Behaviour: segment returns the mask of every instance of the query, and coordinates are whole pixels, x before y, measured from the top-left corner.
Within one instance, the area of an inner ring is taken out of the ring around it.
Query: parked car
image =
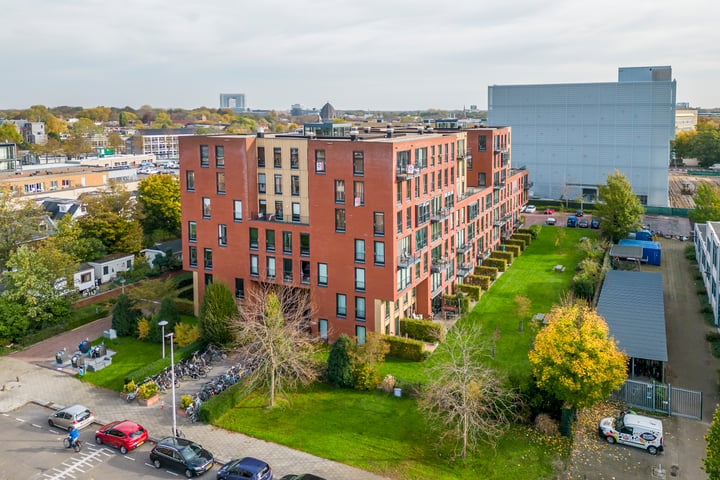
[[[520,213],[525,213],[527,208],[527,205],[523,205],[520,209]]]
[[[525,212],[528,213],[536,213],[537,210],[536,206],[532,205],[528,205],[526,208]]]
[[[566,226],[569,227],[573,228],[577,226],[577,217],[575,216],[569,216],[567,219],[567,221]]]
[[[286,475],[281,478],[280,480],[325,480],[324,478],[311,474],[302,474],[298,475],[294,474],[289,474],[291,475]]]
[[[582,209],[578,209],[576,212],[575,216],[577,217],[581,217],[585,214],[584,213]]]
[[[600,227],[600,220],[596,218],[593,217],[590,224],[590,228],[595,229],[599,229]]]
[[[72,406],[59,410],[52,414],[48,419],[48,423],[51,427],[55,426],[69,430],[73,427],[77,428],[79,430],[88,426],[94,422],[94,415],[88,408],[82,405],[77,404]]]
[[[552,217],[547,217],[545,223],[548,225],[555,225],[556,223],[556,218]]]
[[[246,479],[255,480],[273,480],[273,473],[271,467],[265,462],[256,458],[250,457],[232,460],[221,467],[217,474],[217,480],[242,480]]]
[[[190,478],[196,475],[200,475],[212,469],[214,462],[214,456],[200,445],[187,439],[175,437],[166,437],[159,441],[151,451],[149,457],[152,464],[157,468],[165,467],[184,472],[186,477]]]
[[[105,425],[95,432],[95,440],[98,445],[104,444],[119,449],[123,455],[145,443],[148,439],[148,433],[141,425],[129,420],[117,421]]]
[[[598,430],[601,437],[605,438],[608,443],[612,444],[617,443],[626,444],[640,448],[646,449],[648,453],[654,455],[664,450],[663,441],[663,426],[661,420],[632,413],[627,413],[623,412],[618,418],[607,417],[599,421]]]
[[[549,215],[554,214],[555,210],[552,208],[546,208],[543,213]]]
[[[583,218],[579,220],[578,225],[579,228],[587,228],[589,227],[589,223],[587,219],[585,218]]]

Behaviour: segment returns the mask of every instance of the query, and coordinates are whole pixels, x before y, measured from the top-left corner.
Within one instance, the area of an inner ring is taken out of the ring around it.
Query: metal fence
[[[675,387],[669,384],[652,383],[633,380],[626,380],[621,388],[611,394],[611,400],[623,402],[627,405],[650,411],[660,412],[670,415],[679,416],[702,420],[702,392]]]

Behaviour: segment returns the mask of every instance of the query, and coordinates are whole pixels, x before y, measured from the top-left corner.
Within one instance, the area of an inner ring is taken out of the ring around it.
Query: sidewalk
[[[97,387],[79,380],[67,373],[50,368],[51,358],[46,359],[47,367],[28,363],[11,356],[0,358],[0,412],[9,412],[31,402],[54,408],[58,408],[80,403],[90,408],[94,413],[98,423],[103,424],[122,419],[131,419],[143,425],[148,431],[153,441],[172,434],[172,396],[170,392],[160,395],[163,401],[149,407],[142,407],[136,402],[128,403],[120,393]],[[336,478],[366,480],[379,480],[383,478],[356,468],[301,452],[293,449],[200,423],[191,423],[189,419],[177,414],[177,425],[186,437],[201,444],[213,453],[219,462],[225,462],[233,458],[252,456],[263,459],[271,465],[277,477],[291,473],[314,473],[330,479]],[[201,384],[213,376],[224,373],[227,367],[217,363],[207,378],[182,382],[176,390],[176,401],[179,405],[181,394],[199,390]],[[81,436],[89,441],[96,426],[85,429]]]

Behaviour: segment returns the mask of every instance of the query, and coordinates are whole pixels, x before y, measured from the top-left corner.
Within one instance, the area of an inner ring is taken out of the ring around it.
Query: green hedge
[[[388,343],[390,349],[387,355],[392,357],[414,361],[420,362],[424,360],[424,344],[422,341],[409,338],[399,337],[387,335],[383,335],[383,339]]]
[[[420,340],[426,342],[431,342],[442,341],[444,337],[444,333],[442,325],[439,323],[427,320],[420,320],[409,318],[404,318],[400,320],[400,332],[405,335],[413,339]]]
[[[506,247],[513,246],[517,247],[521,250],[523,250],[527,247],[524,241],[518,239],[514,239],[510,238],[510,239],[505,240],[505,243]]]
[[[443,305],[456,306],[458,305],[458,296],[453,294],[443,294]],[[469,298],[465,295],[460,297],[460,301],[461,303],[460,307],[460,311],[465,312],[469,312]]]
[[[539,235],[542,229],[542,225],[537,224],[530,226],[530,228],[531,234],[533,239],[536,239]]]
[[[468,284],[478,286],[482,288],[485,292],[489,289],[491,284],[491,280],[489,276],[481,275],[468,275]]]
[[[491,257],[484,260],[484,265],[496,268],[499,272],[503,272],[505,271],[507,267],[507,263],[504,259],[494,258]]]
[[[523,241],[524,242],[526,246],[530,244],[532,240],[532,238],[531,234],[521,233],[515,233],[512,237],[512,239],[519,240]]]
[[[194,301],[187,300],[180,298],[175,298],[175,305],[181,315],[185,315],[194,316]]]
[[[508,265],[512,263],[514,259],[514,255],[512,253],[508,251],[494,250],[491,254],[490,258],[493,258],[502,259],[506,261]]]
[[[205,423],[212,423],[217,420],[220,416],[230,411],[236,402],[235,395],[240,389],[241,382],[238,382],[225,390],[219,394],[213,396],[209,399],[201,404],[199,414],[200,420]]]
[[[515,258],[519,257],[521,253],[522,248],[518,245],[514,245],[506,244],[505,247],[505,251],[508,252],[512,253]]]
[[[463,284],[456,284],[456,290],[466,294],[475,301],[479,301],[482,294],[483,289],[479,286]]]
[[[498,273],[498,269],[496,267],[486,266],[476,266],[475,269],[474,274],[477,275],[485,276],[489,277],[492,282],[497,278]]]
[[[512,236],[515,237],[519,235],[529,235],[531,239],[532,240],[533,240],[537,238],[538,232],[535,232],[532,228],[522,228],[518,229],[516,233]]]

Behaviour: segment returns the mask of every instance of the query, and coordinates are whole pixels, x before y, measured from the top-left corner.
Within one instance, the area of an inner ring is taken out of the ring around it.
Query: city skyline
[[[634,2],[605,1],[601,11],[588,2],[533,0],[488,4],[461,0],[448,7],[433,1],[397,2],[332,2],[325,0],[273,1],[229,4],[216,0],[199,4],[185,0],[111,3],[81,0],[60,3],[40,0],[8,4],[4,9],[4,24],[0,38],[13,47],[6,49],[4,87],[0,96],[0,109],[26,108],[33,104],[132,107],[148,104],[158,108],[217,107],[220,92],[245,93],[248,107],[287,110],[293,103],[318,109],[328,101],[340,110],[391,110],[460,109],[475,105],[486,110],[488,85],[617,81],[618,66],[671,65],[678,85],[677,101],[704,108],[720,107],[720,92],[713,83],[720,73],[720,34],[712,23],[720,15],[720,5],[709,0]]]

